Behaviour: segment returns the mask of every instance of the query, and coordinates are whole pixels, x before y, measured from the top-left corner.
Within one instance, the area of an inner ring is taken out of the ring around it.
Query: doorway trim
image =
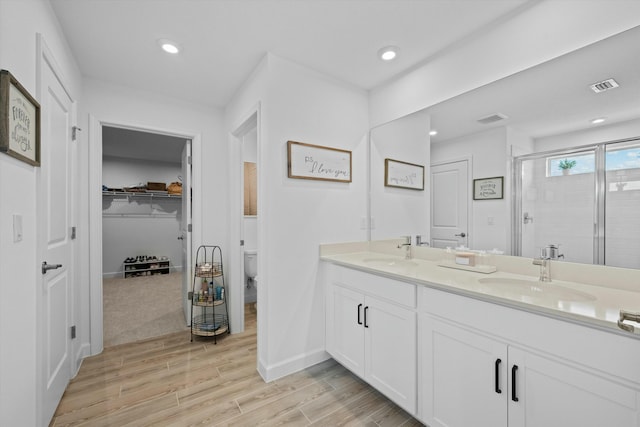
[[[202,153],[201,133],[181,130],[152,127],[140,124],[101,120],[89,113],[89,150],[88,154],[89,172],[89,192],[88,196],[89,206],[89,277],[90,319],[90,352],[92,356],[103,351],[103,301],[102,260],[102,195],[97,189],[102,187],[102,132],[103,126],[160,134],[192,140],[192,187],[201,188],[201,175]],[[192,247],[201,244],[201,210],[201,192],[193,192],[189,189],[183,189],[183,194],[192,194],[192,222],[194,230],[199,230],[198,234],[192,232]]]
[[[242,166],[243,162],[243,138],[250,131],[256,128],[257,138],[257,164],[260,165],[260,102],[251,108],[239,121],[232,126],[229,135],[229,161],[230,167],[229,174],[232,185],[230,189],[230,216],[231,232],[229,237],[230,241],[230,252],[229,256],[231,277],[230,296],[231,305],[230,318],[233,333],[244,332],[244,249],[242,241],[244,237],[243,230],[243,187],[244,179]],[[261,221],[260,217],[261,203],[258,201],[257,216],[257,228],[258,254],[260,254],[261,230]],[[260,182],[258,178],[257,197],[261,201],[261,187]],[[258,276],[260,276],[260,257],[258,257]],[[257,300],[260,300],[260,286],[257,290]],[[258,166],[258,175],[260,170]]]

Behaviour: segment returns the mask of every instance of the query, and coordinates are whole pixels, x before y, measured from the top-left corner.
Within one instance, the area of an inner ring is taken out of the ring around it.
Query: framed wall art
[[[29,164],[35,166],[40,166],[40,105],[16,79],[7,70],[0,70],[0,151]]]
[[[424,166],[386,158],[385,161],[385,186],[424,191]]]
[[[480,200],[503,199],[504,177],[490,177],[492,178],[474,179],[473,182],[473,200]]]
[[[287,141],[288,165],[288,177],[291,178],[332,181],[341,182],[352,182],[352,177],[351,171],[352,163],[352,155],[351,151],[292,141]]]

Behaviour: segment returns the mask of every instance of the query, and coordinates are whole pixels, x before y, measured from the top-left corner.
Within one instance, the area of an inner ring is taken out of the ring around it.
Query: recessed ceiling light
[[[158,41],[158,43],[163,50],[168,53],[172,54],[176,54],[180,52],[179,46],[175,43],[171,41],[164,39],[162,39]]]
[[[436,130],[431,130],[429,133],[430,136],[434,136],[438,134],[438,131]]]
[[[602,118],[596,118],[591,120],[591,123],[594,124],[598,124],[602,123],[607,120],[606,119],[605,117],[600,117]]]
[[[396,58],[398,54],[399,50],[399,48],[395,46],[388,46],[384,47],[378,51],[378,55],[382,60],[386,61],[390,61]]]

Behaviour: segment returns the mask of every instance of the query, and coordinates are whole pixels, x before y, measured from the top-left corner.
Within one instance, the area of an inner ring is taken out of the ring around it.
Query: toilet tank
[[[247,276],[254,278],[257,274],[257,250],[253,249],[244,249],[244,269]]]

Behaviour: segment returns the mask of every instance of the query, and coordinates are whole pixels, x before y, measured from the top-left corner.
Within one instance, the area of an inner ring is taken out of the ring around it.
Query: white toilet
[[[244,267],[245,273],[249,279],[249,283],[253,285],[257,285],[257,250],[253,249],[244,249]]]

